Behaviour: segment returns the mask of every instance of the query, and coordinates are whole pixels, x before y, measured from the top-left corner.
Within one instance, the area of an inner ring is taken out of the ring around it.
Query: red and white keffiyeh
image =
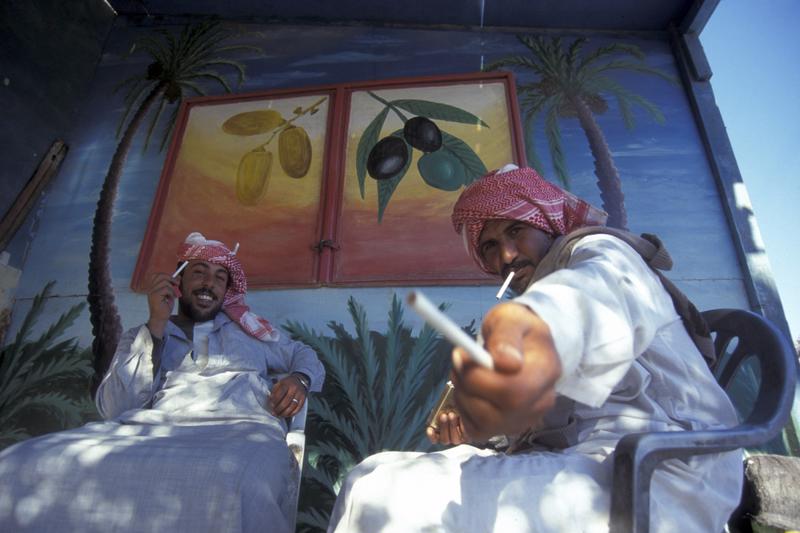
[[[468,186],[462,193],[453,209],[452,222],[456,232],[462,235],[467,252],[483,271],[493,273],[483,262],[478,251],[479,236],[487,221],[497,219],[523,221],[552,235],[563,235],[584,226],[604,225],[608,214],[541,178],[533,168],[520,168],[515,165],[507,165],[500,169],[490,172]]]
[[[200,260],[225,267],[230,277],[230,283],[224,296],[222,309],[232,320],[236,322],[249,334],[262,341],[277,341],[279,337],[279,332],[273,328],[267,320],[253,313],[245,303],[245,297],[247,290],[247,280],[241,264],[236,254],[239,245],[232,251],[220,241],[208,240],[201,233],[193,232],[187,236],[186,241],[180,245],[178,253],[179,261],[190,260]]]

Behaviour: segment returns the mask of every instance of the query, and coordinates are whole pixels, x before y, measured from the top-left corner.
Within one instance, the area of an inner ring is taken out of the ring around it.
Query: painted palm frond
[[[60,429],[77,426],[89,418],[94,418],[96,414],[88,392],[88,378],[93,374],[90,349],[81,349],[75,339],[57,341],[80,314],[85,304],[78,304],[63,314],[35,340],[30,339],[31,332],[44,307],[44,303],[51,293],[54,282],[49,282],[33,300],[31,308],[13,342],[4,347],[0,354],[0,428],[0,447],[6,446],[35,434],[26,422],[26,416],[33,412],[37,413],[37,425],[40,433],[43,426]],[[42,413],[48,420],[42,420]]]
[[[427,450],[431,447],[424,433],[427,416],[439,395],[449,372],[451,346],[428,326],[422,327],[416,337],[404,322],[402,305],[398,297],[394,296],[389,309],[386,332],[382,333],[371,330],[364,307],[351,297],[347,305],[355,334],[349,333],[341,323],[331,321],[327,325],[331,333],[324,335],[299,323],[290,321],[284,327],[294,339],[304,342],[316,350],[326,369],[326,380],[323,392],[309,399],[309,422],[307,428],[307,455],[310,463],[304,469],[303,510],[299,513],[300,531],[320,531],[320,524],[326,524],[333,502],[346,473],[369,455],[387,450]],[[471,335],[475,334],[472,323],[464,330]]]
[[[117,90],[126,89],[125,110],[117,130],[117,136],[120,136],[133,110],[137,109],[149,94],[157,94],[157,111],[152,115],[145,139],[145,150],[166,106],[178,102],[187,91],[199,96],[206,94],[202,80],[222,87],[225,92],[231,93],[233,88],[219,68],[234,71],[237,85],[241,85],[245,79],[245,68],[242,63],[221,56],[220,54],[247,51],[261,52],[260,48],[247,45],[220,46],[233,36],[218,21],[212,20],[185,26],[177,37],[169,30],[156,30],[153,35],[144,36],[134,43],[132,51],[141,50],[150,56],[151,62],[144,73],[125,79],[117,86]],[[161,144],[163,148],[172,129],[172,122],[166,125]]]
[[[122,332],[121,320],[116,306],[110,271],[110,236],[114,204],[127,157],[139,128],[149,119],[142,150],[146,150],[159,124],[165,123],[160,145],[161,151],[165,148],[174,129],[178,108],[175,104],[186,94],[203,96],[209,86],[221,87],[226,92],[232,92],[232,85],[224,74],[233,72],[238,86],[246,79],[244,64],[224,56],[231,53],[247,51],[262,52],[259,47],[226,43],[234,35],[216,20],[185,25],[178,35],[166,29],[156,30],[135,41],[129,53],[144,52],[151,60],[144,71],[121,81],[115,88],[115,92],[124,90],[124,110],[116,132],[119,141],[106,173],[95,213],[92,229],[87,298],[94,339],[92,347],[94,372],[91,390],[95,391],[110,363]]]
[[[657,77],[674,84],[678,83],[674,77],[645,63],[645,55],[637,46],[624,43],[613,43],[586,52],[587,38],[576,38],[567,46],[557,37],[548,38],[528,35],[518,35],[519,40],[529,51],[529,55],[512,55],[489,64],[485,70],[507,68],[532,75],[537,81],[519,85],[520,101],[526,129],[526,151],[534,167],[541,172],[541,161],[532,142],[537,121],[540,116],[544,119],[544,129],[556,178],[569,189],[570,181],[559,125],[561,119],[577,118],[585,134],[595,161],[595,172],[604,208],[609,214],[608,225],[624,229],[628,224],[621,181],[603,132],[594,117],[603,114],[609,109],[609,99],[613,99],[626,126],[630,129],[634,127],[633,107],[640,107],[658,122],[663,122],[663,114],[651,101],[627,89],[609,76],[615,72],[630,72]]]

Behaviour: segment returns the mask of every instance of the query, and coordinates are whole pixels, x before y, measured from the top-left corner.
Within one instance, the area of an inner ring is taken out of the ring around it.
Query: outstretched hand
[[[281,379],[273,387],[268,402],[268,407],[273,414],[278,417],[285,418],[293,416],[299,412],[304,404],[307,392],[296,376],[292,374]]]
[[[455,386],[454,398],[465,433],[477,440],[485,440],[498,434],[515,435],[540,424],[543,417],[554,405],[556,396],[555,383],[561,375],[561,364],[547,324],[529,308],[515,303],[504,303],[496,306],[487,313],[482,325],[483,344],[493,358],[495,369],[490,370],[477,364],[459,347],[453,350],[454,371],[452,379]]]

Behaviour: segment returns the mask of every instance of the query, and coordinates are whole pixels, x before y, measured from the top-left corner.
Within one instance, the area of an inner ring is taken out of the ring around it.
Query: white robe
[[[300,371],[310,376],[313,392],[321,389],[325,372],[313,349],[283,335],[278,340],[265,342],[252,337],[221,312],[212,323],[197,326],[194,346],[172,322],[168,323],[161,357],[163,380],[153,378],[153,340],[146,325],[124,333],[110,368],[97,393],[98,410],[108,420],[27,440],[0,452],[0,532],[158,532],[237,533],[266,531],[288,533],[296,503],[288,496],[295,493],[296,461],[287,446],[285,424],[265,409],[272,375]]]
[[[608,533],[614,446],[623,435],[636,432],[730,427],[737,422],[735,411],[685,331],[669,297],[656,276],[632,248],[608,234],[582,238],[574,247],[568,267],[553,273],[532,285],[517,301],[530,307],[549,325],[564,372],[556,386],[558,393],[574,401],[579,443],[560,452],[532,452],[510,455],[463,445],[431,454],[388,452],[369,457],[350,473],[339,494],[329,529],[330,533],[489,532]],[[651,532],[709,533],[721,531],[741,495],[742,455],[737,451],[680,461],[668,460],[655,472],[651,486]]]

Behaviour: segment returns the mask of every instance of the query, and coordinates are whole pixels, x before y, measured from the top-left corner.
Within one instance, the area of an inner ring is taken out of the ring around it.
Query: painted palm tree
[[[385,450],[411,450],[424,451],[432,447],[424,434],[427,417],[442,389],[448,374],[451,346],[426,324],[415,338],[403,321],[403,307],[395,295],[388,314],[387,332],[380,333],[370,330],[365,309],[352,298],[348,302],[348,309],[357,335],[349,334],[341,323],[328,322],[334,336],[325,336],[300,323],[290,322],[283,326],[292,336],[315,349],[326,369],[326,381],[322,392],[309,398],[308,450],[309,466],[304,468],[302,506],[299,515],[300,531],[324,531],[337,493],[345,475],[351,468],[370,455]],[[464,330],[473,337],[475,332],[472,324]]]
[[[90,350],[79,348],[75,339],[59,340],[63,333],[82,312],[84,304],[74,306],[61,316],[37,339],[30,339],[30,333],[50,294],[54,282],[49,282],[35,298],[14,340],[0,350],[0,448],[54,428],[63,429],[76,426],[98,415],[88,393],[88,382],[92,372]]]
[[[89,268],[88,300],[94,341],[92,346],[95,374],[93,382],[93,393],[108,366],[121,334],[121,323],[116,306],[110,272],[110,234],[113,209],[124,165],[136,133],[149,114],[151,118],[144,145],[145,150],[166,108],[173,107],[172,113],[165,126],[161,144],[162,149],[166,145],[177,115],[178,106],[173,105],[185,94],[204,95],[203,81],[216,82],[227,92],[232,92],[229,83],[217,69],[221,67],[236,71],[239,85],[244,81],[244,67],[241,63],[221,57],[227,53],[247,49],[261,51],[255,47],[239,45],[223,46],[232,35],[216,21],[205,21],[200,23],[185,26],[177,36],[166,30],[158,30],[134,43],[133,50],[142,49],[152,60],[145,72],[122,81],[116,89],[128,89],[124,100],[126,107],[117,131],[119,142],[108,169],[98,201],[93,224]]]
[[[540,115],[544,115],[544,128],[555,172],[559,180],[569,188],[569,182],[559,125],[559,118],[577,118],[587,138],[594,160],[597,182],[604,208],[609,214],[608,225],[620,228],[628,227],[621,181],[604,135],[595,118],[609,109],[608,98],[614,98],[625,124],[630,129],[634,127],[633,106],[639,106],[661,124],[664,120],[663,113],[651,102],[627,89],[608,75],[616,71],[627,71],[656,76],[672,83],[677,83],[673,77],[647,65],[642,51],[635,45],[614,43],[583,54],[586,38],[577,38],[565,50],[560,38],[519,35],[519,40],[532,52],[530,56],[517,55],[501,59],[487,66],[487,71],[507,67],[531,72],[539,77],[534,83],[518,84],[518,92],[524,115],[526,135],[526,151],[533,166],[540,170],[542,166],[534,148],[532,130],[535,121]]]

